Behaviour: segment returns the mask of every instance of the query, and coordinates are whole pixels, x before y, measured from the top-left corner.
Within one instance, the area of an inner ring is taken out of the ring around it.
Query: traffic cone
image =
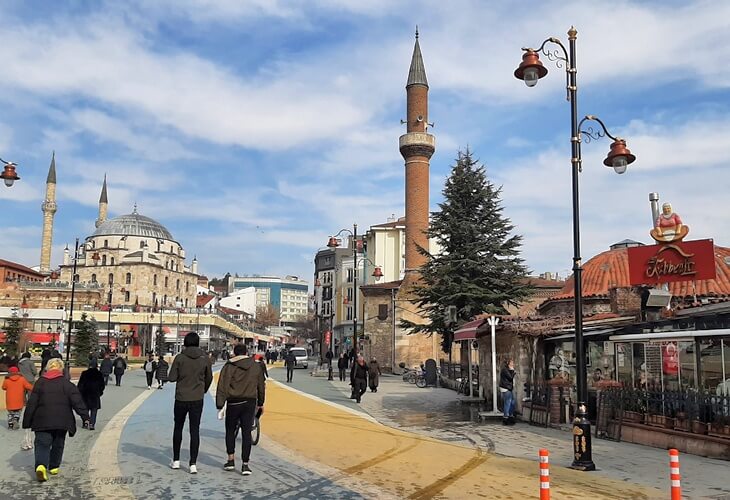
[[[540,500],[550,500],[550,492],[549,469],[549,453],[547,449],[539,449],[540,483]]]
[[[680,478],[680,474],[679,453],[677,449],[669,449],[670,465],[670,480],[671,484],[670,491],[671,492],[670,496],[671,500],[681,500],[682,498]]]

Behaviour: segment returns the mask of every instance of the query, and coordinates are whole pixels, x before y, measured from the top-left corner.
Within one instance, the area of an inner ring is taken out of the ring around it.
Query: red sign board
[[[716,271],[713,240],[705,240],[685,241],[648,246],[632,247],[628,248],[629,272],[631,285],[656,284],[680,281],[691,281],[715,279]]]
[[[331,337],[331,333],[330,331],[326,331],[325,334],[325,343],[326,345],[330,345]]]

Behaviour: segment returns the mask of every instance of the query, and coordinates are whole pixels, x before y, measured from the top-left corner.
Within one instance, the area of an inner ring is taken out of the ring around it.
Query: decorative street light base
[[[591,429],[590,422],[587,417],[587,411],[585,403],[578,402],[576,414],[573,423],[573,438],[574,460],[570,468],[583,471],[593,471],[597,468],[592,460]]]

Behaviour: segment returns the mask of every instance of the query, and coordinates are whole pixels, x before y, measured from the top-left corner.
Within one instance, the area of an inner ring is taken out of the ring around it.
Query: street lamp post
[[[113,284],[111,283],[109,284],[108,301],[108,314],[107,337],[107,351],[110,351],[110,334],[111,322],[112,302]]]
[[[12,187],[15,181],[19,180],[21,178],[17,175],[16,170],[17,164],[13,162],[9,162],[4,160],[0,157],[0,163],[4,164],[4,167],[2,173],[0,173],[0,178],[2,178],[6,187]]]
[[[79,239],[76,237],[75,244],[74,261],[72,271],[72,283],[70,305],[70,309],[68,329],[66,346],[65,367],[66,377],[70,379],[70,369],[69,365],[70,359],[70,354],[72,343],[71,338],[72,332],[74,305],[76,279],[79,244]]]
[[[571,121],[571,150],[573,233],[573,259],[575,342],[577,358],[576,374],[577,406],[573,422],[574,454],[573,468],[588,471],[596,469],[592,457],[590,423],[587,417],[587,387],[586,356],[583,336],[582,313],[582,267],[580,247],[579,188],[579,174],[582,170],[581,137],[585,136],[587,142],[606,136],[613,140],[608,154],[603,164],[612,168],[619,174],[623,174],[636,157],[627,149],[625,140],[610,134],[601,120],[592,115],[587,115],[578,122],[576,50],[577,30],[572,26],[568,32],[569,49],[557,38],[551,37],[543,41],[538,49],[525,48],[521,63],[514,73],[515,77],[524,81],[529,88],[535,86],[540,78],[544,77],[548,72],[539,59],[540,52],[560,68],[565,67],[566,75],[567,99],[570,103]],[[595,121],[600,125],[602,130],[594,131],[592,127],[584,131],[580,129],[585,121]],[[551,50],[546,47],[548,43],[556,45],[560,48]]]

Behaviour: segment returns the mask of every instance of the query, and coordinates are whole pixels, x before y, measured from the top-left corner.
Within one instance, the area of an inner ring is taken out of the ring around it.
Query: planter
[[[709,425],[708,434],[713,436],[725,438],[730,438],[730,425],[719,424],[717,423],[713,423]]]
[[[623,410],[623,420],[627,422],[631,422],[640,423],[643,421],[643,414],[639,412]]]
[[[693,420],[691,424],[691,431],[696,434],[699,434],[703,435],[707,433],[707,424],[703,422],[697,420]]]
[[[672,429],[674,426],[674,418],[662,415],[646,414],[645,417],[645,423],[651,426],[669,429]]]
[[[674,429],[687,432],[691,432],[691,425],[689,420],[684,412],[678,412],[674,420]]]

